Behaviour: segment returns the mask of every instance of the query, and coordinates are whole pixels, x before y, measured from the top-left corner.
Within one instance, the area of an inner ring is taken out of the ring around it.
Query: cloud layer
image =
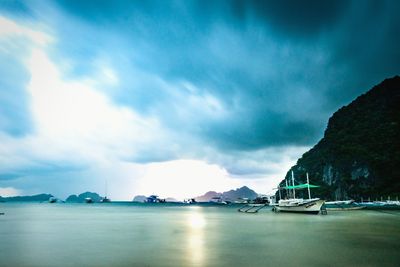
[[[165,173],[182,173],[189,176],[188,166],[201,169],[202,176],[189,177],[183,190],[194,194],[189,185],[199,183],[198,188],[214,189],[212,182],[221,189],[242,184],[253,184],[259,192],[267,191],[283,176],[289,166],[321,137],[330,114],[385,78],[400,73],[400,53],[397,47],[400,37],[399,4],[395,1],[366,1],[361,4],[350,1],[309,1],[306,5],[298,1],[137,1],[47,1],[25,2],[5,1],[0,6],[0,188],[16,188],[28,194],[46,191],[64,195],[82,190],[102,190],[105,180],[109,179],[117,198],[129,198],[150,183],[167,185],[163,194],[185,195],[176,191],[177,175],[162,178],[155,170],[166,168]]]

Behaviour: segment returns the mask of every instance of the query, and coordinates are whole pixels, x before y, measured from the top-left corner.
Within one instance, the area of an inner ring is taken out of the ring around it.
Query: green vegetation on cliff
[[[374,199],[383,196],[395,196],[400,195],[400,77],[396,76],[384,81],[356,99],[348,105],[341,108],[330,118],[323,138],[309,151],[303,155],[287,174],[286,178],[290,177],[290,171],[293,169],[297,182],[305,182],[305,173],[309,171],[311,183],[322,185],[319,189],[313,190],[314,194],[327,199],[368,198]]]

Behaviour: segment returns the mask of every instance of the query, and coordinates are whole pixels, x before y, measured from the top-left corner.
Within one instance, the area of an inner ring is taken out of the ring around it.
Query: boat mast
[[[107,198],[107,178],[105,181],[105,198]]]
[[[281,200],[282,199],[281,194],[281,190],[280,192],[281,189],[280,184],[278,188],[279,194],[279,200]]]
[[[295,195],[294,180],[294,174],[292,169],[292,178],[293,192],[293,198],[295,199],[296,198]]]
[[[309,199],[311,199],[310,188],[309,177],[308,172],[306,173],[307,179],[308,191]]]
[[[290,198],[289,195],[288,186],[288,182],[285,178],[286,188],[286,197],[289,198]]]

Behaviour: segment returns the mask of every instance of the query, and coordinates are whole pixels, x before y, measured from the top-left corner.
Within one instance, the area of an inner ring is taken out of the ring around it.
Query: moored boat
[[[217,196],[214,197],[212,197],[212,200],[211,198],[210,203],[225,205],[229,203],[221,198],[223,197]]]
[[[333,204],[328,204],[324,206],[326,207],[325,208],[330,211],[344,211],[359,210],[367,208],[365,207],[367,206],[351,204],[347,205]]]
[[[351,204],[355,202],[355,200],[344,200],[340,201],[326,201],[325,204],[330,205],[347,205]]]
[[[110,203],[111,201],[111,199],[110,199],[106,196],[100,200],[100,202],[105,203]]]
[[[277,188],[279,189],[277,190],[286,189],[290,197],[287,199],[280,199],[274,209],[275,211],[303,213],[316,214],[320,213],[322,207],[325,202],[326,201],[319,198],[311,198],[310,188],[314,188],[319,186],[309,184],[309,179],[307,172],[307,183],[303,184],[295,185],[293,170],[292,172],[292,185],[288,185],[286,180],[286,186]],[[300,198],[296,198],[295,190],[303,189],[308,188],[308,194],[309,198],[307,199]]]
[[[93,203],[94,202],[92,198],[88,197],[86,198],[85,199],[85,203]]]
[[[107,180],[105,180],[105,197],[100,200],[101,203],[110,203],[111,201],[111,199],[107,197]]]
[[[191,198],[187,199],[184,199],[183,203],[188,204],[195,204],[198,202],[194,199],[196,198]]]

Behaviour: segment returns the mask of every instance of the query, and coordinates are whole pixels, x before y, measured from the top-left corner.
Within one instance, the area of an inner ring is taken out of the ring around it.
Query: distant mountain
[[[146,202],[144,201],[148,198],[146,196],[142,195],[138,195],[134,197],[132,201],[135,202]]]
[[[244,198],[255,199],[258,195],[256,192],[249,188],[245,186],[242,187],[235,190],[231,190],[223,193],[222,196],[223,199],[226,199],[235,200],[239,198]]]
[[[317,196],[332,200],[353,198],[358,199],[362,197],[374,199],[390,195],[395,196],[400,194],[400,76],[395,77],[384,81],[356,99],[348,105],[341,108],[330,118],[323,138],[310,151],[306,152],[288,172],[286,178],[290,178],[292,169],[298,182],[305,182],[306,171],[310,173],[310,183],[321,185],[321,187],[311,191]]]
[[[53,195],[49,194],[38,194],[36,195],[28,196],[24,196],[6,197],[1,197],[0,195],[0,202],[39,202],[48,201],[50,197],[53,197]]]
[[[222,196],[222,193],[218,193],[214,191],[210,191],[201,196],[196,197],[195,200],[198,202],[207,202],[209,201],[214,197]]]
[[[235,190],[225,191],[227,192],[219,193],[214,191],[210,191],[203,195],[195,198],[197,202],[206,202],[210,201],[213,197],[220,197],[225,200],[229,200],[234,201],[238,199],[238,198],[242,198],[255,199],[258,195],[257,193],[246,186],[241,187]]]
[[[85,202],[85,198],[90,198],[95,202],[101,202],[99,201],[103,198],[101,196],[96,193],[90,192],[86,192],[76,196],[78,195],[70,195],[66,200],[66,202],[71,202],[80,203]]]

